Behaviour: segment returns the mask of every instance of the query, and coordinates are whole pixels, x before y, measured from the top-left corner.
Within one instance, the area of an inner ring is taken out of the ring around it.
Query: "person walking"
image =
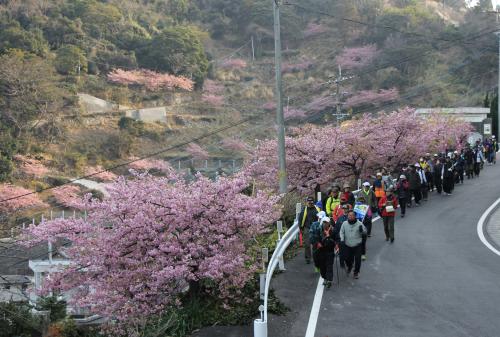
[[[351,191],[351,187],[349,183],[347,181],[345,184],[344,182],[343,188],[342,197],[346,198],[349,205],[351,205],[351,208],[353,208],[355,203],[355,197],[353,193]]]
[[[494,134],[492,137],[492,150],[493,148],[492,156],[493,164],[496,164],[496,154],[499,150],[499,148],[497,140]]]
[[[310,227],[309,232],[309,241],[311,245],[312,249],[312,258],[316,273],[320,271],[320,267],[318,259],[318,244],[321,240],[321,233],[322,227],[321,223],[322,219],[326,217],[326,214],[323,210],[317,213],[317,221],[313,222]]]
[[[439,154],[434,154],[434,163],[433,168],[434,166],[433,175],[433,182],[435,187],[438,194],[442,194],[442,162],[438,155]]]
[[[362,185],[362,189],[358,195],[364,197],[366,204],[371,207],[370,208],[372,213],[376,213],[378,209],[377,201],[375,195],[375,194],[371,187],[369,182],[365,181]]]
[[[464,179],[465,165],[464,151],[462,149],[461,153],[457,153],[459,152],[457,151],[454,152],[455,156],[455,164],[454,162],[455,170],[455,184],[459,184],[459,183],[463,184]]]
[[[379,209],[381,209],[381,216],[383,220],[385,236],[386,236],[386,241],[394,242],[394,228],[396,209],[398,206],[398,202],[396,198],[393,193],[393,187],[387,191],[386,196],[381,199],[379,203]]]
[[[309,233],[312,223],[316,221],[318,212],[320,211],[314,204],[314,197],[307,197],[306,201],[306,205],[303,209],[299,215],[300,227],[303,240],[304,254],[306,263],[309,264],[311,263],[312,251],[311,245],[309,237]]]
[[[366,261],[366,249],[367,237],[371,237],[372,223],[372,215],[371,208],[366,202],[364,195],[359,195],[354,208],[357,220],[361,221],[367,230],[367,235],[363,236],[362,245],[361,259]]]
[[[378,206],[378,203],[381,197],[383,197],[385,194],[385,189],[386,189],[383,181],[383,177],[382,172],[377,172],[376,174],[376,178],[374,181],[373,186],[376,199]]]
[[[323,285],[330,289],[333,279],[333,267],[335,255],[335,244],[334,229],[331,225],[331,221],[329,217],[324,217],[321,221],[321,230],[319,238],[319,242],[316,244],[317,248],[317,259],[320,271],[321,276],[324,280]]]
[[[340,199],[341,197],[340,192],[340,188],[337,186],[333,186],[329,191],[327,201],[326,199],[325,207],[325,211],[327,216],[331,218],[332,217],[332,213],[339,204],[340,206]]]
[[[426,176],[428,184],[428,191],[433,191],[435,187],[433,179],[434,177],[434,163],[431,157],[431,153],[426,153],[425,158],[424,156],[425,163],[426,161],[427,168],[425,171]]]
[[[445,195],[451,195],[454,188],[454,167],[452,162],[450,156],[446,156],[445,162],[442,168],[442,169],[443,191]]]
[[[424,201],[428,201],[428,194],[427,187],[428,185],[426,175],[424,169],[421,165],[417,163],[415,166],[417,171],[420,182],[420,188],[422,197]],[[423,158],[421,158],[422,163],[423,162]]]
[[[412,203],[412,197],[414,198],[416,206],[420,206],[421,194],[421,182],[420,177],[417,171],[417,168],[419,168],[419,164],[415,164],[411,169],[409,172],[408,183],[409,181],[410,196],[407,201],[408,201],[408,206],[411,207]],[[379,203],[380,205],[380,200]]]
[[[408,204],[408,198],[410,197],[409,184],[409,183],[405,175],[401,175],[396,185],[396,191],[400,207],[401,207],[401,217],[403,218],[405,217],[407,202]]]
[[[348,218],[348,213],[350,209],[350,205],[346,203],[342,204],[344,205],[339,206],[340,208],[338,220],[334,222],[334,234],[335,240],[339,248],[339,264],[341,268],[345,268],[345,258],[344,260],[345,252],[345,248],[343,244],[340,239],[340,232],[342,225]]]
[[[481,168],[484,162],[484,158],[482,146],[481,144],[478,144],[475,149],[474,154],[475,161],[474,164],[474,173],[476,177],[479,177]]]
[[[353,277],[358,280],[361,267],[361,260],[362,238],[367,232],[365,227],[356,217],[354,210],[349,210],[348,215],[348,219],[342,225],[340,231],[340,239],[345,251],[345,262],[347,270],[347,275],[349,275],[353,268],[353,261],[354,263],[354,272]]]
[[[473,150],[469,144],[468,143],[464,153],[465,166],[466,176],[467,174],[467,179],[473,179],[474,177],[474,171],[475,155]]]

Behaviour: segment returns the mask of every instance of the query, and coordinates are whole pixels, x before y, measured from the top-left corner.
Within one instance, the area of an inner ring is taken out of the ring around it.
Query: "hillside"
[[[274,136],[274,53],[271,4],[267,1],[192,0],[146,1],[130,0],[86,1],[82,0],[30,1],[0,0],[0,120],[1,136],[0,177],[4,182],[2,193],[10,197],[24,192],[55,187],[75,177],[87,175],[190,140],[211,132],[216,134],[198,141],[198,148],[181,146],[155,156],[193,171],[211,165],[215,169],[222,163],[241,162],[247,154],[245,143]],[[414,1],[309,0],[282,6],[283,71],[285,110],[288,126],[336,121],[332,115],[337,103],[335,79],[341,65],[343,77],[340,89],[343,113],[354,114],[395,109],[402,106],[440,106],[481,105],[485,94],[495,88],[497,59],[494,17],[481,13],[482,7],[467,9],[463,1]],[[71,197],[85,193],[85,188],[69,185],[74,189],[61,195],[49,190],[24,204],[0,208],[3,227],[28,222],[30,217],[50,208],[71,209]],[[156,168],[161,175],[162,161],[120,166],[109,175],[97,175],[94,180],[106,182],[130,168]],[[92,111],[79,103],[78,94],[91,95],[108,102],[102,111]],[[159,108],[159,122],[135,120],[143,108]],[[216,131],[232,124],[238,124],[221,132]],[[252,117],[248,122],[239,124],[241,120]]]

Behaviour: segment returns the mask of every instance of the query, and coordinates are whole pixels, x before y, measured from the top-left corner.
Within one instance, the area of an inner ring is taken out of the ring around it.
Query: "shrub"
[[[57,50],[57,55],[55,61],[55,66],[57,70],[60,74],[67,75],[74,75],[79,73],[79,72],[83,73],[87,71],[87,60],[82,50],[76,46],[72,45],[65,45]]]

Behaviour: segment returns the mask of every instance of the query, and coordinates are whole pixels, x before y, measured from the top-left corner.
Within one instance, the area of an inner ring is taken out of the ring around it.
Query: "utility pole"
[[[340,63],[338,66],[338,76],[336,82],[336,96],[337,100],[336,109],[336,114],[337,118],[336,121],[336,125],[339,126],[340,122],[341,107],[340,90],[340,83],[342,76],[342,71]]]
[[[342,77],[342,69],[340,65],[338,67],[338,76],[335,81],[336,87],[336,111],[334,114],[336,118],[336,126],[339,126],[343,118],[348,116],[350,115],[346,113],[342,113],[342,107],[341,94],[341,82],[347,79]]]
[[[251,42],[252,54],[252,61],[255,62],[255,57],[254,42],[254,38],[252,34],[251,38]]]
[[[279,193],[287,193],[287,183],[285,143],[285,133],[284,118],[282,96],[282,85],[281,62],[281,49],[280,26],[279,0],[273,0],[274,31],[275,51],[275,62],[276,84],[276,94],[277,116],[278,140],[278,147],[279,169],[278,173],[279,179]]]
[[[497,136],[497,142],[499,138],[500,140],[500,31],[496,33],[499,39],[499,53],[498,57],[499,59],[498,72],[498,76],[497,101],[497,133],[496,138]]]

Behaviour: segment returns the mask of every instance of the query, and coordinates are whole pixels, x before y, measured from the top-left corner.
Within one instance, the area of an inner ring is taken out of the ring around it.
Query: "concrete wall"
[[[129,107],[121,105],[116,104],[93,96],[88,94],[83,93],[79,93],[78,96],[80,105],[84,110],[86,114],[104,113],[121,110],[129,109]]]
[[[158,122],[167,123],[167,112],[165,107],[153,107],[155,108],[133,109],[125,111],[125,116],[128,117],[145,122]]]

